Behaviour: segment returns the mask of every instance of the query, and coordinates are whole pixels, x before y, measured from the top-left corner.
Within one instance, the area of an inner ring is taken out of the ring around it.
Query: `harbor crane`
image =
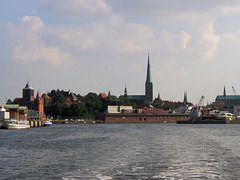
[[[196,120],[200,118],[201,116],[201,108],[204,104],[204,98],[206,97],[202,96],[197,105],[196,106],[195,108],[194,106],[192,113],[191,111],[190,116],[192,120]]]
[[[234,87],[232,85],[232,88],[234,95],[237,95]]]

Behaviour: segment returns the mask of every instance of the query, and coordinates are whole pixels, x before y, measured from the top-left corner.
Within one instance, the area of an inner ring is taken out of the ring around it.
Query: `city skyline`
[[[214,102],[217,95],[222,94],[225,85],[227,94],[233,94],[232,86],[238,95],[240,91],[239,71],[240,63],[238,59],[240,55],[240,24],[238,20],[240,16],[240,2],[236,0],[229,2],[223,0],[201,1],[176,1],[134,0],[130,1],[120,0],[111,1],[107,0],[69,0],[68,2],[61,0],[28,0],[22,1],[13,0],[1,2],[0,31],[0,50],[0,61],[1,89],[0,104],[5,104],[6,98],[14,100],[15,97],[22,97],[22,91],[28,79],[36,91],[40,90],[43,94],[55,89],[62,89],[85,95],[89,92],[101,93],[110,91],[114,95],[119,96],[124,94],[125,84],[129,94],[144,94],[144,83],[146,78],[148,51],[150,56],[151,66],[151,75],[153,83],[153,99],[160,93],[161,100],[183,101],[185,91],[187,91],[188,101],[196,104],[203,94],[206,102]]]

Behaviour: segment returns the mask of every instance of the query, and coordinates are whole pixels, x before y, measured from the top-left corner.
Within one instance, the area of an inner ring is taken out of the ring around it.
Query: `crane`
[[[205,105],[204,104],[204,98],[206,97],[202,96],[195,108],[193,108],[193,110],[190,114],[190,116],[192,120],[196,120],[200,118],[201,114],[201,106]]]
[[[232,89],[235,96],[236,94],[236,92],[234,87],[232,85]]]

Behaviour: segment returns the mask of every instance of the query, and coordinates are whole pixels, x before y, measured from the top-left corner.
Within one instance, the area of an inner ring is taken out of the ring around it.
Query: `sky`
[[[38,90],[43,94],[58,89],[68,90],[81,95],[85,95],[90,92],[101,93],[106,93],[110,90],[111,94],[118,96],[123,94],[126,85],[129,95],[143,95],[145,91],[145,86],[148,52],[149,52],[154,93],[154,98],[160,93],[161,100],[183,101],[185,91],[187,91],[188,101],[196,104],[204,94],[206,103],[214,102],[217,95],[221,95],[225,85],[227,94],[233,94],[232,86],[238,95],[240,92],[240,0],[234,0],[229,1],[223,0],[108,0],[9,0],[0,0],[0,81],[1,87],[0,104],[5,104],[7,98],[13,100],[17,97],[22,97],[22,90],[29,80],[35,91],[35,97]]]

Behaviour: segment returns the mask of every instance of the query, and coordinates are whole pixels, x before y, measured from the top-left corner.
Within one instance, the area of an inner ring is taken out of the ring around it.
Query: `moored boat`
[[[50,120],[47,120],[43,121],[43,126],[52,126],[52,122]]]
[[[25,120],[8,120],[10,121],[5,121],[3,124],[3,128],[8,129],[26,129],[30,128],[29,122]]]

